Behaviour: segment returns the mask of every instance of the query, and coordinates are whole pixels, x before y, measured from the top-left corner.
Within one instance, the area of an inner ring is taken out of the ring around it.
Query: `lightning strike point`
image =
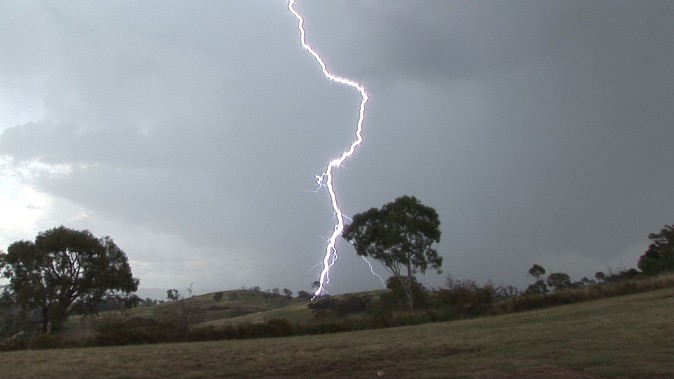
[[[311,54],[320,67],[323,74],[326,78],[339,84],[348,86],[358,91],[361,97],[355,134],[355,139],[349,147],[338,158],[331,160],[328,164],[324,173],[320,175],[316,175],[316,181],[318,188],[327,187],[332,207],[337,221],[334,227],[332,235],[328,240],[323,261],[323,267],[319,279],[320,284],[313,297],[314,298],[322,294],[325,290],[325,285],[329,283],[329,272],[331,268],[335,263],[337,259],[336,241],[341,234],[344,228],[344,216],[339,206],[335,190],[333,184],[333,170],[338,167],[348,158],[353,155],[356,149],[363,142],[362,131],[365,113],[365,107],[369,98],[364,86],[357,82],[347,78],[338,76],[330,72],[322,58],[306,41],[306,33],[304,27],[304,19],[294,7],[296,0],[288,0],[288,10],[294,15],[297,20],[297,27],[300,34],[300,42],[302,47]],[[370,265],[373,274],[372,266]]]

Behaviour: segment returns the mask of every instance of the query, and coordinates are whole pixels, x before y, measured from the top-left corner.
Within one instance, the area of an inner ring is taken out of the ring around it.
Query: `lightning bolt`
[[[374,271],[372,264],[363,256],[360,257],[366,262],[369,267],[372,274],[377,277],[385,288],[386,288],[386,284],[382,277]]]
[[[362,132],[365,114],[365,107],[369,98],[364,86],[357,82],[347,78],[338,76],[330,72],[327,68],[325,63],[321,57],[306,41],[306,33],[304,27],[304,20],[298,11],[294,8],[295,0],[288,0],[288,9],[296,18],[298,22],[297,26],[300,34],[300,42],[302,47],[311,54],[319,65],[324,76],[328,79],[337,83],[348,86],[358,91],[361,96],[358,119],[355,134],[355,139],[346,151],[343,152],[338,158],[331,160],[328,164],[324,173],[316,176],[317,182],[319,188],[325,186],[328,190],[332,207],[337,221],[332,234],[328,240],[322,264],[324,265],[319,278],[319,286],[314,294],[314,298],[324,292],[324,287],[329,281],[329,271],[337,259],[336,241],[341,234],[344,228],[344,215],[341,210],[338,203],[336,193],[333,184],[333,170],[338,167],[348,158],[353,155],[356,149],[363,142]],[[370,265],[373,274],[372,266]]]

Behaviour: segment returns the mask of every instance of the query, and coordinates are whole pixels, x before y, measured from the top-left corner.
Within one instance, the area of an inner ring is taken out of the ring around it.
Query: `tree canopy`
[[[9,246],[6,254],[0,254],[0,271],[2,276],[9,280],[5,291],[12,294],[16,302],[25,312],[39,308],[43,333],[48,333],[50,326],[57,329],[75,308],[84,313],[95,313],[97,305],[103,301],[105,296],[111,294],[120,294],[127,296],[138,289],[139,280],[133,277],[126,255],[113,241],[110,237],[96,238],[87,230],[77,231],[62,226],[39,233],[34,241],[17,241]]]
[[[638,264],[639,269],[646,275],[653,275],[661,273],[674,271],[674,225],[667,225],[658,233],[653,233],[649,234],[649,239],[653,241],[646,252],[640,258]]]
[[[373,258],[381,262],[400,282],[407,294],[409,309],[413,311],[413,277],[417,272],[424,273],[429,267],[441,273],[442,258],[432,246],[440,241],[441,232],[439,228],[440,224],[438,215],[434,208],[423,205],[413,196],[402,196],[378,209],[372,208],[365,212],[356,214],[353,218],[351,224],[346,225],[342,234],[343,238],[353,245],[358,255]]]

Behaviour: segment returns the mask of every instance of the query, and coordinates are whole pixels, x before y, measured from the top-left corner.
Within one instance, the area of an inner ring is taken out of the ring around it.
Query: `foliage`
[[[545,294],[549,292],[549,290],[545,280],[541,279],[540,279],[529,285],[525,291],[526,294]]]
[[[648,236],[652,243],[644,254],[640,258],[638,262],[639,269],[646,275],[654,275],[666,272],[674,271],[674,225],[667,225],[658,233],[652,233]]]
[[[482,286],[471,280],[456,280],[448,276],[444,286],[434,291],[433,296],[434,302],[440,306],[444,306],[449,308],[449,318],[458,318],[473,317],[490,314],[497,296],[497,289],[493,284],[489,283]]]
[[[496,300],[503,300],[513,298],[521,295],[521,293],[517,287],[510,285],[501,285],[497,287],[496,288]]]
[[[632,269],[625,271],[620,271],[624,274],[615,274],[609,277],[617,278],[603,283],[596,283],[583,287],[574,284],[570,289],[558,291],[548,294],[533,294],[529,293],[501,301],[496,304],[496,313],[500,314],[505,313],[518,312],[594,300],[604,298],[631,294],[667,288],[674,287],[674,275],[667,275],[644,277],[640,275],[632,277],[625,273],[637,271]]]
[[[600,271],[598,272],[596,272],[594,277],[597,283],[603,283],[606,279],[606,274]]]
[[[571,280],[569,275],[565,273],[551,273],[548,277],[546,281],[547,286],[555,292],[572,288]]]
[[[324,318],[330,316],[332,311],[336,308],[336,302],[331,295],[324,295],[307,304],[307,306],[314,314],[315,318]]]
[[[353,313],[364,312],[370,302],[370,297],[365,295],[347,294],[337,297],[333,297],[329,295],[322,296],[307,304],[307,306],[314,314],[315,318],[320,319],[324,319],[330,317],[335,317],[342,318]]]
[[[342,236],[353,245],[358,255],[363,256],[369,256],[381,262],[400,282],[405,290],[407,298],[409,311],[413,312],[413,277],[417,272],[424,273],[430,267],[439,271],[442,264],[442,258],[432,246],[440,240],[441,232],[439,227],[440,223],[437,212],[433,208],[421,204],[415,197],[403,196],[392,202],[383,205],[380,209],[374,208],[354,216],[351,223],[344,228]]]
[[[97,319],[93,326],[96,333],[95,340],[97,345],[116,345],[139,344],[169,342],[178,340],[178,336],[173,326],[165,322],[149,318],[135,317],[130,317],[126,315],[117,313],[113,313]]]
[[[13,335],[20,331],[23,319],[20,308],[16,303],[14,298],[10,292],[4,290],[0,295],[0,339]]]
[[[541,266],[537,264],[535,264],[529,269],[528,274],[531,276],[536,279],[541,279],[542,276],[546,273],[545,269]]]
[[[544,294],[549,292],[549,289],[543,277],[546,271],[543,267],[535,263],[528,271],[529,276],[535,279],[535,282],[529,285],[525,291],[526,294]]]
[[[599,272],[595,273],[595,279],[594,283],[600,283],[598,284],[607,283],[614,283],[632,279],[638,279],[644,275],[638,270],[634,268],[630,268],[630,269],[618,271],[619,272],[611,272],[608,274],[604,274],[603,272]]]
[[[283,290],[283,294],[287,299],[291,299],[293,294],[293,292],[287,288],[284,288]]]
[[[215,294],[214,292],[213,299],[217,302],[218,302],[222,300],[224,296],[222,292],[216,292]]]
[[[389,292],[381,296],[381,301],[387,309],[394,310],[403,310],[407,304],[407,293],[403,282],[395,276],[393,276],[387,279],[387,288]],[[412,294],[414,301],[415,309],[422,309],[428,306],[429,299],[428,292],[424,286],[417,281],[415,277],[412,277]]]
[[[167,300],[173,302],[180,300],[182,297],[180,293],[177,289],[171,289],[167,290]]]
[[[301,290],[302,291],[298,291],[297,296],[297,297],[301,299],[310,300],[312,296],[312,295],[305,291]]]
[[[88,230],[76,231],[62,226],[39,233],[34,242],[28,241],[17,241],[10,245],[7,254],[0,254],[0,271],[9,282],[7,289],[24,311],[39,309],[42,323],[41,333],[47,333],[51,327],[56,331],[76,307],[82,313],[96,313],[96,306],[103,301],[105,294],[120,293],[126,296],[137,290],[139,280],[133,277],[125,254],[113,241],[110,237],[96,238]]]
[[[181,297],[176,300],[173,300],[166,305],[159,319],[164,324],[170,326],[175,336],[175,339],[180,341],[187,340],[191,326],[203,321],[203,315],[196,300],[192,297],[188,298]],[[179,296],[177,290],[172,290],[174,296]],[[191,285],[187,292],[191,295]]]

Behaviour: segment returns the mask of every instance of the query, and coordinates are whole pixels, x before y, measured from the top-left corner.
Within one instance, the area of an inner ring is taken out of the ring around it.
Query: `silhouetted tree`
[[[12,335],[20,330],[21,328],[23,318],[20,311],[20,307],[16,303],[12,294],[4,289],[0,294],[0,339]]]
[[[440,241],[441,234],[439,217],[435,209],[421,204],[415,197],[407,196],[402,196],[378,209],[374,208],[354,216],[351,223],[344,228],[342,236],[353,245],[358,255],[363,256],[370,256],[379,261],[398,279],[405,290],[408,302],[408,311],[413,312],[413,277],[417,272],[424,273],[428,267],[440,271],[442,259],[432,245]]]
[[[572,287],[571,279],[569,275],[565,273],[551,273],[548,277],[546,283],[550,289],[551,287],[555,291],[559,291],[568,289]]]
[[[574,288],[580,288],[589,287],[598,283],[594,280],[587,278],[588,277],[583,277],[582,279],[577,282],[573,283],[572,283],[571,287]]]
[[[181,296],[178,290],[176,289],[171,289],[167,290],[167,298],[168,300],[173,302],[177,301],[181,299]]]
[[[528,274],[531,276],[535,279],[541,279],[544,274],[545,276],[546,271],[543,267],[537,264],[535,264],[529,269]]]
[[[550,292],[546,284],[544,279],[542,278],[546,271],[542,266],[535,264],[528,270],[528,275],[535,279],[535,282],[529,285],[525,291],[525,294],[544,294]]]
[[[645,275],[654,275],[666,272],[670,272],[674,271],[674,225],[667,225],[658,233],[653,233],[649,234],[648,238],[653,241],[646,252],[640,258],[638,262],[638,267]]]
[[[600,271],[598,272],[596,272],[594,278],[595,276],[595,280],[599,283],[603,283],[606,279],[606,274]]]
[[[38,234],[34,241],[17,241],[10,245],[6,254],[0,254],[0,270],[9,283],[6,288],[13,296],[16,303],[26,311],[39,308],[41,317],[42,333],[46,333],[51,329],[58,329],[66,319],[76,304],[78,310],[85,313],[96,313],[96,307],[109,294],[120,293],[127,297],[137,290],[139,280],[133,277],[126,255],[113,241],[110,237],[96,238],[88,230],[78,231],[61,226]]]
[[[310,300],[312,296],[312,295],[305,291],[301,290],[302,291],[298,291],[297,296],[298,298],[306,300]]]

